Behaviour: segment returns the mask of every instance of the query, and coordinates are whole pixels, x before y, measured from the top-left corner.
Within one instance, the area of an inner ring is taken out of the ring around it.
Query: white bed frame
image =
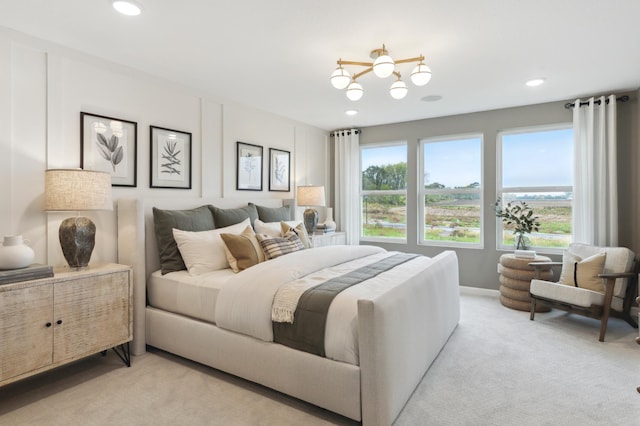
[[[151,273],[160,268],[153,224],[152,207],[180,210],[211,204],[221,208],[233,208],[246,205],[245,200],[235,199],[122,199],[118,201],[118,262],[133,266],[134,286],[134,336],[132,351],[134,355],[144,354],[147,344],[266,386],[369,425],[391,425],[459,322],[459,287],[458,262],[455,252],[446,251],[435,257],[433,262],[421,273],[425,279],[409,281],[372,300],[358,300],[358,313],[360,366],[334,361],[222,329],[212,324],[146,306],[146,281]],[[278,208],[284,200],[258,199],[253,201],[260,205]]]

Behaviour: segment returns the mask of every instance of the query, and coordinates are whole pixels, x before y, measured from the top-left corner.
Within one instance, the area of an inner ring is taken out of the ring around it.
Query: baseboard
[[[483,288],[475,287],[464,286],[460,286],[460,293],[463,294],[478,295],[495,297],[499,297],[499,290]]]

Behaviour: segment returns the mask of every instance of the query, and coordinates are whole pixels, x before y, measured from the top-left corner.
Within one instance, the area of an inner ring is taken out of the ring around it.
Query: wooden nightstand
[[[93,265],[83,271],[71,271],[67,268],[54,270],[54,277],[0,285],[0,386],[7,384],[93,354],[111,349],[130,367],[130,352],[129,343],[133,337],[132,269],[128,266],[112,264]]]
[[[311,241],[314,248],[317,247],[346,244],[346,236],[345,232],[332,232],[334,233],[320,234],[315,234],[311,237]]]

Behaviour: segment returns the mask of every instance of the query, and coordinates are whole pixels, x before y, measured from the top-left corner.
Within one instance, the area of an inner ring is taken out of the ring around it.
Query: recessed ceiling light
[[[114,9],[123,14],[129,16],[138,16],[141,12],[141,6],[138,2],[131,0],[126,1],[122,0],[111,1],[113,5]]]
[[[542,85],[545,81],[545,78],[535,78],[537,79],[533,79],[526,82],[526,85],[530,87],[534,87]]]
[[[348,110],[346,110],[345,113],[346,115],[353,116],[357,114],[358,114],[358,110],[352,109]]]

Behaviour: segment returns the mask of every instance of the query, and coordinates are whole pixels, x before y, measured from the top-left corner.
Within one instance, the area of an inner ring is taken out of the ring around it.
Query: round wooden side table
[[[533,267],[528,264],[532,262],[543,262],[552,261],[549,257],[537,255],[533,258],[523,258],[517,257],[513,254],[505,254],[500,257],[500,263],[498,268],[500,273],[499,279],[500,283],[500,301],[505,306],[514,309],[529,312],[531,307],[531,299],[529,294],[530,282],[534,278],[535,272]],[[553,272],[550,264],[548,267],[541,270],[539,279],[548,280],[553,280]],[[549,312],[549,308],[538,303],[536,307],[536,312]]]

